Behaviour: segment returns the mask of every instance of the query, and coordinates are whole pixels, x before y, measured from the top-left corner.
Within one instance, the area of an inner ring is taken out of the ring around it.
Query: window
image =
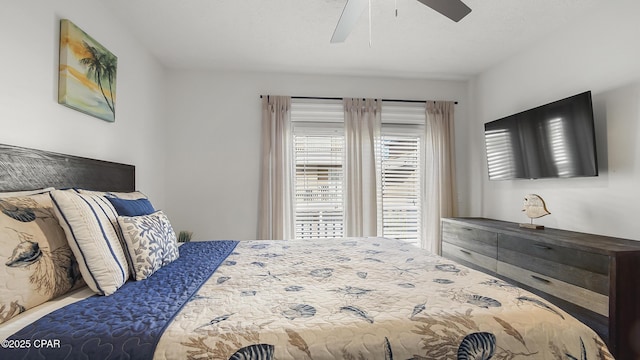
[[[344,196],[343,192],[344,168],[344,118],[342,101],[304,100],[292,101],[291,112],[295,169],[294,189],[295,193],[294,211],[296,239],[320,238],[344,237]],[[424,104],[405,104],[391,103],[382,105],[382,123],[381,136],[377,145],[378,178],[378,232],[381,236],[397,238],[419,245],[421,237],[422,197],[421,198],[424,130]]]
[[[334,238],[343,236],[343,169],[342,165],[344,137],[334,134],[305,131],[301,133],[294,133],[295,183],[295,235],[297,239],[316,238]]]
[[[341,104],[314,101],[301,103],[292,103],[291,116],[293,127],[294,152],[293,156],[295,176],[293,181],[295,194],[294,207],[295,239],[322,238],[334,238],[344,236],[343,175],[344,132],[341,124],[343,115]]]
[[[378,231],[381,236],[399,239],[410,242],[420,247],[422,232],[422,164],[424,164],[424,135],[425,109],[424,104],[406,103],[383,103],[382,112],[382,126],[379,150],[380,170],[380,187],[378,195]]]
[[[381,171],[380,192],[381,205],[379,203],[379,226],[382,236],[405,240],[419,245],[421,232],[421,196],[420,192],[421,186],[421,137],[414,135],[383,135],[381,136],[380,155]]]

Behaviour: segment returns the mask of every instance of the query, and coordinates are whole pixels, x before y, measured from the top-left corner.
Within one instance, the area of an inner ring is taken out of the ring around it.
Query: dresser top
[[[443,218],[442,220],[485,230],[498,232],[509,235],[516,236],[546,243],[553,244],[562,245],[586,251],[610,255],[623,252],[635,252],[640,253],[640,241],[569,231],[551,228],[539,229],[530,229],[520,227],[518,223],[483,218],[463,217],[456,218]]]

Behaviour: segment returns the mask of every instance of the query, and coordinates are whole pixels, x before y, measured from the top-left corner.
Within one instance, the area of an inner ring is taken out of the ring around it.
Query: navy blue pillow
[[[119,216],[139,216],[153,214],[155,210],[149,200],[145,198],[134,200],[122,199],[114,197],[106,197],[111,203],[114,207]]]

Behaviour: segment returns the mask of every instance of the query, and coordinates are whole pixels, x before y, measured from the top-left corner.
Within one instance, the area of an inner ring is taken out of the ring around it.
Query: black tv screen
[[[594,122],[591,95],[589,91],[496,120],[485,124],[485,142],[487,154],[489,180],[518,179],[561,178],[592,176],[598,176]]]

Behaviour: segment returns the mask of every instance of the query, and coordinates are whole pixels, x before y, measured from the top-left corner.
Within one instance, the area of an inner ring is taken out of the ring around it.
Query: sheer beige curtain
[[[454,152],[454,102],[445,101],[434,102],[430,101],[426,103],[425,146],[425,197],[423,221],[423,232],[422,247],[427,249],[437,254],[441,254],[441,230],[440,221],[441,217],[450,217],[456,215],[455,163]]]
[[[381,100],[371,99],[360,99],[346,98],[342,100],[344,105],[345,149],[345,236],[377,236],[377,209],[376,142],[379,138],[381,123]]]
[[[258,233],[258,239],[292,239],[294,235],[293,214],[292,186],[293,168],[291,158],[291,123],[290,118],[291,98],[287,96],[262,96],[262,153]]]

